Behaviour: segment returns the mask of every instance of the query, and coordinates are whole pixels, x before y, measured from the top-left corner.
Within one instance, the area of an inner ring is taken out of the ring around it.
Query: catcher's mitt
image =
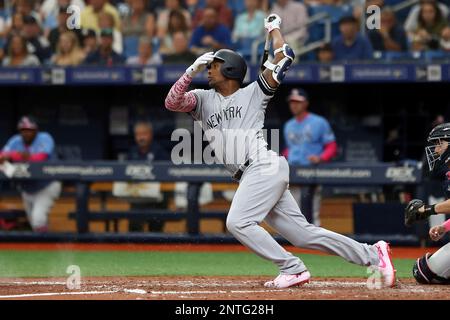
[[[429,210],[419,211],[419,207],[420,208],[426,205],[424,203],[422,200],[418,199],[412,199],[408,204],[405,209],[405,225],[407,226],[411,226],[414,222],[425,219],[431,215]]]

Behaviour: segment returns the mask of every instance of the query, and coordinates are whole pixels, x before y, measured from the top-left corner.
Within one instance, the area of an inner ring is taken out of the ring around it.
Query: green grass
[[[0,277],[67,277],[66,270],[69,265],[78,265],[81,269],[82,276],[142,276],[165,275],[273,275],[277,273],[277,269],[273,264],[258,257],[252,253],[242,252],[231,253],[227,252],[212,253],[208,252],[133,252],[115,251],[87,252],[79,251],[0,251]],[[350,264],[338,257],[301,254],[301,258],[314,277],[368,277],[366,268]],[[398,259],[394,261],[399,277],[410,277],[414,259]]]

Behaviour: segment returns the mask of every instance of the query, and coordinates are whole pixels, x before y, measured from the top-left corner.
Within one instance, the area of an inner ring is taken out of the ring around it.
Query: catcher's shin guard
[[[444,278],[437,275],[430,269],[428,264],[428,260],[431,255],[430,253],[426,253],[423,257],[417,259],[413,267],[413,275],[417,282],[421,284],[450,284],[450,279]]]

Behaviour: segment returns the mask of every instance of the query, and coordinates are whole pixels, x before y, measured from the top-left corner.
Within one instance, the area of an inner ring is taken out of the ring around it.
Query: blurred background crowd
[[[249,61],[262,50],[264,39],[263,18],[271,11],[282,17],[282,30],[287,42],[297,51],[299,61],[317,61],[321,62],[408,59],[415,59],[430,55],[434,58],[445,58],[450,50],[449,1],[423,0],[356,0],[178,0],[0,0],[0,59],[3,66],[26,66],[47,65],[70,66],[83,64],[98,65],[125,65],[188,64],[201,53],[222,48],[230,48],[238,51]],[[366,9],[374,4],[381,9],[379,29],[368,29],[366,22],[369,16]]]

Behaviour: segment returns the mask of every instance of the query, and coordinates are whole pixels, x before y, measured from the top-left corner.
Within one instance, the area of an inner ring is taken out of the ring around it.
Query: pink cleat
[[[278,289],[287,288],[294,286],[300,286],[304,284],[309,282],[311,276],[309,272],[309,271],[306,270],[302,272],[303,273],[293,275],[281,274],[277,276],[274,280],[266,282],[263,286],[270,288],[274,288]]]
[[[391,250],[388,243],[384,241],[379,241],[374,245],[378,251],[378,256],[380,261],[378,267],[379,270],[383,278],[384,286],[389,287],[394,287],[396,282],[396,271],[394,268],[391,257]]]

